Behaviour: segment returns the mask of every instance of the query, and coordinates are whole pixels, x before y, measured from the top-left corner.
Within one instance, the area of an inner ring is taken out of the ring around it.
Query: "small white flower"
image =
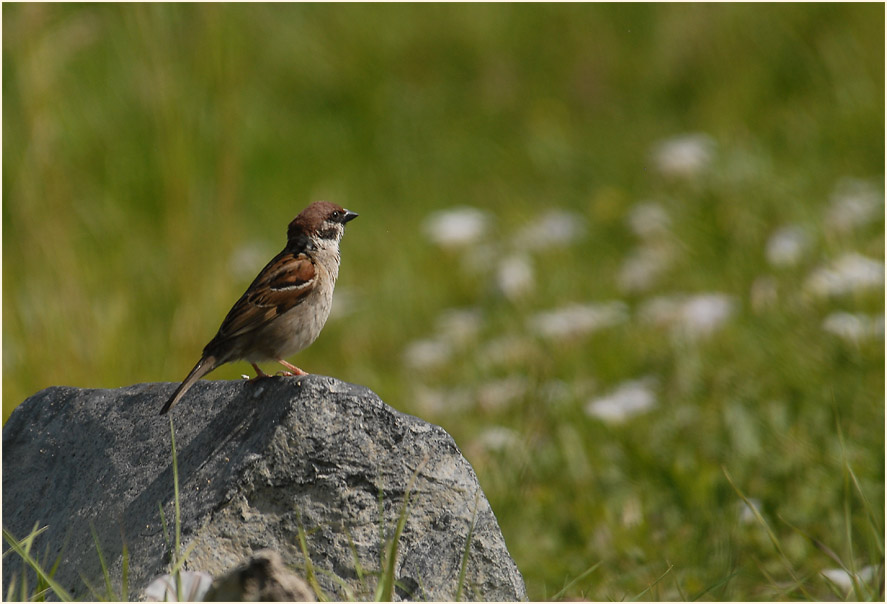
[[[234,250],[229,259],[228,264],[229,269],[233,276],[237,280],[245,280],[254,278],[257,273],[273,254],[265,243],[257,242],[250,242],[239,246]]]
[[[648,377],[624,382],[618,386],[608,395],[591,400],[585,405],[585,411],[588,415],[609,423],[620,424],[634,416],[651,410],[658,403],[652,388],[656,381],[652,378]]]
[[[884,338],[885,323],[883,315],[874,315],[856,314],[845,312],[834,312],[827,316],[822,325],[824,330],[850,342],[857,343],[868,339]]]
[[[646,291],[653,287],[657,281],[672,265],[673,257],[670,247],[661,245],[645,245],[636,249],[624,260],[617,276],[617,280],[620,290],[625,293],[636,293]]]
[[[628,224],[634,234],[642,239],[668,234],[671,229],[671,219],[667,212],[662,205],[656,202],[649,201],[639,203],[633,206],[628,215]]]
[[[710,164],[713,157],[715,145],[714,139],[707,135],[699,133],[692,133],[671,138],[660,142],[655,145],[652,154],[654,164],[657,170],[665,176],[691,179],[701,174]]]
[[[676,295],[672,296],[660,296],[647,301],[640,307],[639,314],[641,321],[668,328],[693,338],[709,335],[722,326],[735,312],[735,300],[730,296],[719,293],[710,293],[691,296]]]
[[[500,426],[493,426],[483,431],[479,436],[477,440],[478,444],[487,451],[501,451],[516,445],[520,443],[520,435],[512,429]]]
[[[819,267],[808,277],[805,286],[808,291],[819,296],[839,295],[858,292],[868,289],[878,289],[884,286],[884,263],[855,253],[848,253],[835,260],[827,267]]]
[[[832,196],[831,203],[826,214],[826,224],[836,232],[848,232],[858,227],[863,226],[883,216],[884,194],[874,185],[866,181],[854,179],[848,179],[841,182]]]
[[[525,396],[529,388],[527,378],[520,376],[512,376],[505,378],[485,383],[480,386],[477,391],[477,400],[479,405],[483,408],[489,410],[501,409],[520,399]]]
[[[440,337],[455,344],[463,345],[475,339],[483,325],[483,317],[481,311],[476,308],[454,308],[443,311],[436,321],[436,330]]]
[[[768,239],[766,251],[767,258],[771,265],[779,267],[793,266],[800,260],[810,247],[810,239],[804,229],[796,225],[791,225],[778,230]]]
[[[430,338],[411,342],[407,347],[404,353],[404,363],[409,367],[414,369],[425,370],[435,368],[443,365],[449,361],[453,354],[453,347],[449,342],[438,339]]]
[[[514,300],[528,293],[533,289],[534,283],[533,269],[528,256],[516,254],[502,259],[499,263],[495,278],[497,288],[507,299]]]
[[[840,588],[849,590],[853,588],[853,577],[846,570],[839,568],[827,569],[821,572],[826,578]],[[870,583],[874,578],[875,570],[874,566],[869,565],[862,568],[857,572],[856,577],[857,581],[863,583]]]
[[[529,318],[529,328],[535,333],[541,336],[551,338],[560,338],[585,335],[600,329],[620,324],[627,320],[627,307],[625,303],[618,301],[595,304],[573,304],[555,310],[538,313]]]
[[[466,388],[444,389],[436,389],[416,384],[412,390],[413,403],[424,413],[452,413],[468,409],[473,401],[470,393]]]
[[[538,250],[565,246],[578,240],[586,234],[585,217],[575,212],[558,209],[554,209],[545,212],[532,224],[520,230],[513,238],[514,245],[521,249]]]
[[[213,582],[213,577],[206,572],[180,571],[181,589],[184,602],[197,602],[202,601]],[[178,602],[176,591],[176,583],[172,575],[166,574],[153,580],[146,589],[144,595],[146,601],[165,602]]]
[[[682,322],[685,329],[692,335],[696,336],[709,335],[727,321],[733,313],[735,304],[731,297],[721,294],[707,294],[691,297],[684,305],[682,312]]]
[[[444,247],[461,247],[477,242],[487,233],[490,220],[489,214],[476,208],[464,206],[460,206],[449,209],[438,211],[431,214],[425,219],[424,228],[425,232],[434,243]]]
[[[754,498],[750,498],[748,504],[744,501],[739,501],[737,505],[739,506],[739,521],[743,524],[753,524],[757,522],[757,517],[755,513],[756,511],[760,514],[761,506],[761,500]]]
[[[483,365],[489,367],[524,364],[529,362],[534,352],[537,348],[537,344],[530,338],[524,335],[506,334],[489,340],[482,348],[478,359]]]
[[[357,303],[360,297],[356,295],[352,288],[345,286],[340,286],[336,288],[329,316],[330,320],[337,320],[352,314],[355,310]]]
[[[623,526],[628,527],[632,527],[640,525],[644,519],[643,507],[639,499],[635,496],[631,496],[622,504],[621,517]]]

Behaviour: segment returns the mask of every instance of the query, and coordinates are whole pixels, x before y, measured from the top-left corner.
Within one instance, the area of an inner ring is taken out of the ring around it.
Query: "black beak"
[[[343,224],[348,222],[359,216],[358,214],[349,210],[345,210],[345,214],[342,220]]]

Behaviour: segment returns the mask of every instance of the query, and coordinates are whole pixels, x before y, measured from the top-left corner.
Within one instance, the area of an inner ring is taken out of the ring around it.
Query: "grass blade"
[[[395,572],[396,562],[399,545],[399,540],[405,526],[410,496],[409,489],[405,495],[403,504],[394,533],[387,549],[386,559],[377,589],[376,594],[376,601],[384,601],[388,602],[392,601],[395,582]]]
[[[572,580],[551,598],[552,601],[557,601],[565,595],[569,590],[596,570],[603,562],[599,561],[584,571],[578,576]]]
[[[59,583],[52,578],[30,554],[23,546],[7,529],[3,528],[2,533],[4,538],[13,550],[31,567],[41,580],[43,580],[61,601],[71,601],[72,597],[67,592]]]
[[[109,600],[113,600],[114,596],[109,572],[107,564],[101,548],[98,536],[95,530],[94,525],[90,522],[91,533],[94,541],[100,564],[102,571],[105,587],[105,597]]]
[[[124,540],[122,550],[122,561],[121,594],[121,600],[125,602],[129,600],[129,586],[128,582],[129,562],[129,555],[128,548]]]
[[[689,601],[697,601],[699,600],[708,593],[725,585],[734,577],[738,575],[741,572],[737,569],[732,572],[726,577],[719,581],[704,589],[699,593],[692,598],[689,599]]]
[[[476,494],[474,508],[464,550],[462,556],[456,594],[454,598],[455,601],[461,601],[461,599],[470,551],[470,547],[472,540],[477,518],[477,509],[479,502],[479,494]]]
[[[301,551],[305,560],[305,577],[306,581],[315,593],[317,597],[318,601],[330,601],[317,580],[312,562],[309,555],[307,544],[306,533],[300,519],[298,530],[298,538]]]
[[[172,416],[169,417],[170,426],[174,491],[174,527],[175,533],[174,548],[174,559],[175,569],[173,574],[175,582],[176,594],[178,601],[182,601],[183,596],[181,583],[180,568],[183,561],[179,555],[181,548],[181,517],[180,504],[179,481],[177,462],[177,453],[175,439],[174,426]]]
[[[808,592],[803,583],[797,576],[792,565],[775,534],[772,530],[767,522],[760,513],[757,508],[745,495],[734,482],[726,467],[722,465],[722,471],[730,485],[751,511],[759,523],[764,527],[769,539],[783,562],[796,587],[803,593],[806,598],[812,601],[817,600],[814,596]]]
[[[673,568],[673,565],[669,564],[669,566],[664,573],[657,578],[654,582],[649,585],[642,591],[631,599],[631,601],[637,601],[657,585],[666,575],[670,573]]]

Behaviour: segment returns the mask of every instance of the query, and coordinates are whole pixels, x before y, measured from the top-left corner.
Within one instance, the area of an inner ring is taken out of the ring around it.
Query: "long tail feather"
[[[170,409],[178,403],[178,402],[197,380],[210,372],[218,366],[216,357],[212,356],[206,356],[199,361],[169,399],[161,410],[160,415],[166,414]]]

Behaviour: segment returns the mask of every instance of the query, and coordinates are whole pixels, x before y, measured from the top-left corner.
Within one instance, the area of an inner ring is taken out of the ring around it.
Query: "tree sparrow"
[[[256,362],[275,360],[289,370],[283,375],[303,375],[307,373],[283,359],[306,348],[317,338],[329,315],[340,262],[339,244],[344,232],[344,225],[359,215],[330,202],[318,201],[308,206],[289,224],[286,245],[262,270],[229,312],[214,338],[205,346],[201,358],[163,407],[159,414],[164,414],[176,404],[196,381],[222,364],[239,360],[249,361],[259,377],[266,377]]]

